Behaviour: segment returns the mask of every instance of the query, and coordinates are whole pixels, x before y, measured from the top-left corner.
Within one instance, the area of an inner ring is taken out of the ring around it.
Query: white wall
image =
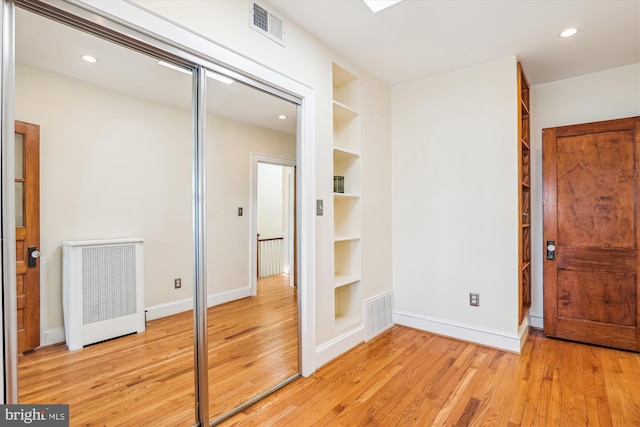
[[[519,350],[518,329],[518,207],[516,77],[516,58],[511,57],[392,88],[392,178],[393,222],[393,279],[396,310],[399,322],[479,342]],[[480,307],[469,307],[469,292],[480,292]]]
[[[543,275],[542,271],[543,259],[542,162],[542,129],[552,127],[629,117],[640,115],[640,63],[601,72],[531,87],[530,98],[531,105],[532,177],[532,304],[530,311],[533,326],[542,328],[543,324]]]
[[[325,345],[332,346],[344,338],[335,330],[332,312],[334,293],[333,263],[332,108],[332,83],[331,78],[332,62],[336,62],[351,70],[357,75],[362,86],[361,123],[363,131],[362,152],[362,201],[363,210],[362,233],[362,267],[361,295],[364,299],[391,290],[391,173],[389,156],[390,152],[390,91],[388,86],[381,83],[343,57],[329,49],[284,15],[286,32],[284,46],[277,44],[249,27],[249,13],[252,2],[244,0],[199,1],[195,0],[135,0],[138,4],[255,61],[279,72],[312,88],[315,92],[315,169],[316,179],[315,198],[324,200],[324,215],[315,217],[316,275],[315,279],[316,343],[318,347]],[[365,336],[361,331],[359,336],[362,340]]]
[[[41,272],[43,345],[60,340],[62,327],[62,264],[61,241],[135,236],[145,238],[145,307],[167,306],[185,300],[189,303],[192,295],[192,112],[151,102],[94,86],[29,66],[16,65],[16,119],[41,125]],[[210,115],[207,120],[208,262],[210,271],[208,285],[210,295],[250,288],[250,217],[247,212],[251,198],[251,151],[286,157],[295,157],[295,137]],[[182,289],[174,290],[173,278],[182,278]],[[244,207],[246,215],[237,217],[237,207]],[[177,310],[189,308],[179,304]]]
[[[262,238],[267,238],[282,237],[284,232],[283,201],[284,178],[282,166],[263,163],[258,163],[257,204],[257,229]]]
[[[141,237],[145,239],[145,306],[152,305],[191,295],[189,284],[192,276],[191,239],[191,118],[188,112],[126,96],[42,70],[18,64],[16,68],[16,119],[41,125],[41,169],[41,317],[43,334],[62,327],[62,241],[124,237]],[[173,278],[182,277],[184,285],[181,290],[173,290]],[[46,335],[43,344],[50,343]]]
[[[207,119],[207,164],[206,168],[207,184],[207,273],[209,294],[213,295],[245,288],[247,292],[244,296],[248,296],[251,284],[251,271],[250,250],[252,246],[251,233],[251,218],[249,211],[251,196],[251,152],[295,159],[295,136],[267,130],[224,118],[209,115]],[[237,216],[238,207],[243,207],[243,216]]]

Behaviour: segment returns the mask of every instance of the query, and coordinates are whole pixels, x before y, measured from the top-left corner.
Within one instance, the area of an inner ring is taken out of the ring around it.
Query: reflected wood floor
[[[359,346],[321,368],[312,377],[299,379],[226,421],[225,426],[257,425],[262,426],[495,426],[640,426],[640,354],[545,338],[540,331],[532,330],[520,355],[470,344],[399,326],[394,327],[367,343]]]
[[[545,338],[540,331],[532,330],[520,355],[475,345],[400,326],[394,327],[367,343],[362,344],[319,369],[313,376],[297,380],[224,422],[224,426],[427,426],[436,425],[459,426],[640,426],[640,354]],[[71,426],[189,426],[193,419],[193,376],[192,335],[184,332],[192,320],[190,314],[150,322],[148,332],[69,352],[61,345],[20,357],[21,402],[71,403]],[[243,361],[233,371],[241,377],[243,372],[251,372],[251,362]],[[241,329],[229,328],[225,335],[230,338]],[[272,316],[277,312],[266,307],[261,308]],[[210,329],[225,328],[214,324]]]
[[[145,333],[123,337],[69,352],[64,344],[51,346],[18,357],[19,403],[70,404],[70,426],[192,426],[195,420],[194,393],[193,316],[190,311],[148,322]],[[297,321],[296,290],[288,285],[288,276],[273,276],[258,280],[258,296],[216,306],[209,309],[208,337],[209,341],[210,415],[214,417],[229,410],[244,400],[267,389],[297,372]]]

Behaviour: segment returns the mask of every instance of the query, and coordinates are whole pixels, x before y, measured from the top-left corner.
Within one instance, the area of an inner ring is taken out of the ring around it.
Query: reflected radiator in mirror
[[[139,238],[63,242],[63,305],[66,341],[69,350],[77,350],[86,345],[134,333],[139,333],[145,331],[143,260],[143,239]]]

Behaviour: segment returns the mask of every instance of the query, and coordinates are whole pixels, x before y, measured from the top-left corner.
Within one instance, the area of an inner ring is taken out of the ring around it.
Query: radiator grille
[[[87,247],[82,249],[83,299],[83,324],[85,325],[129,315],[136,313],[137,306],[136,285],[136,263],[135,248],[133,244],[125,245],[98,247]]]
[[[87,345],[131,334],[145,332],[144,287],[144,271],[143,238],[131,238],[73,241],[62,241],[63,255],[63,309],[65,329],[65,340],[70,351],[78,350]]]

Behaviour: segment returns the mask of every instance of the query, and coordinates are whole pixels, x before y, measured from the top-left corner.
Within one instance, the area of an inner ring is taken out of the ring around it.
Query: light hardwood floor
[[[123,337],[70,352],[63,343],[18,356],[19,403],[70,404],[70,426],[191,426],[195,420],[194,392],[193,314],[188,312],[148,322],[145,333]],[[298,372],[297,315],[296,290],[288,285],[288,276],[272,276],[258,281],[258,296],[210,308],[208,313],[210,417],[214,418],[250,398],[257,395]]]
[[[395,326],[368,343],[361,345],[318,370],[312,377],[300,379],[250,407],[223,424],[227,426],[262,425],[287,426],[500,426],[640,426],[640,354],[545,338],[540,331],[532,330],[521,355],[514,354],[454,340],[400,326]]]
[[[224,426],[429,426],[433,425],[468,426],[640,426],[640,354],[545,338],[540,331],[532,330],[520,355],[463,342],[400,326],[394,327],[367,343],[363,344],[322,367],[312,377],[299,379],[224,422]],[[189,426],[193,420],[193,375],[192,336],[181,322],[191,323],[191,316],[176,316],[151,323],[145,334],[123,338],[70,353],[60,345],[25,356],[20,360],[21,400],[25,402],[71,403],[71,426]],[[244,396],[252,386],[268,376],[269,370],[258,374],[252,370],[253,363],[243,358],[242,353],[248,349],[246,344],[240,353],[229,352],[226,372],[235,374],[243,385],[234,391]],[[235,338],[252,335],[256,331],[214,323],[209,330],[223,330],[226,339],[212,346],[211,354],[226,353],[214,346],[223,347]],[[254,310],[252,314],[265,313],[271,320],[289,297],[274,297],[271,303]],[[255,355],[269,360],[277,374],[279,362],[270,359],[267,342]],[[212,381],[212,400],[218,404],[226,399],[221,394],[218,398]],[[124,343],[115,352],[113,345]]]

